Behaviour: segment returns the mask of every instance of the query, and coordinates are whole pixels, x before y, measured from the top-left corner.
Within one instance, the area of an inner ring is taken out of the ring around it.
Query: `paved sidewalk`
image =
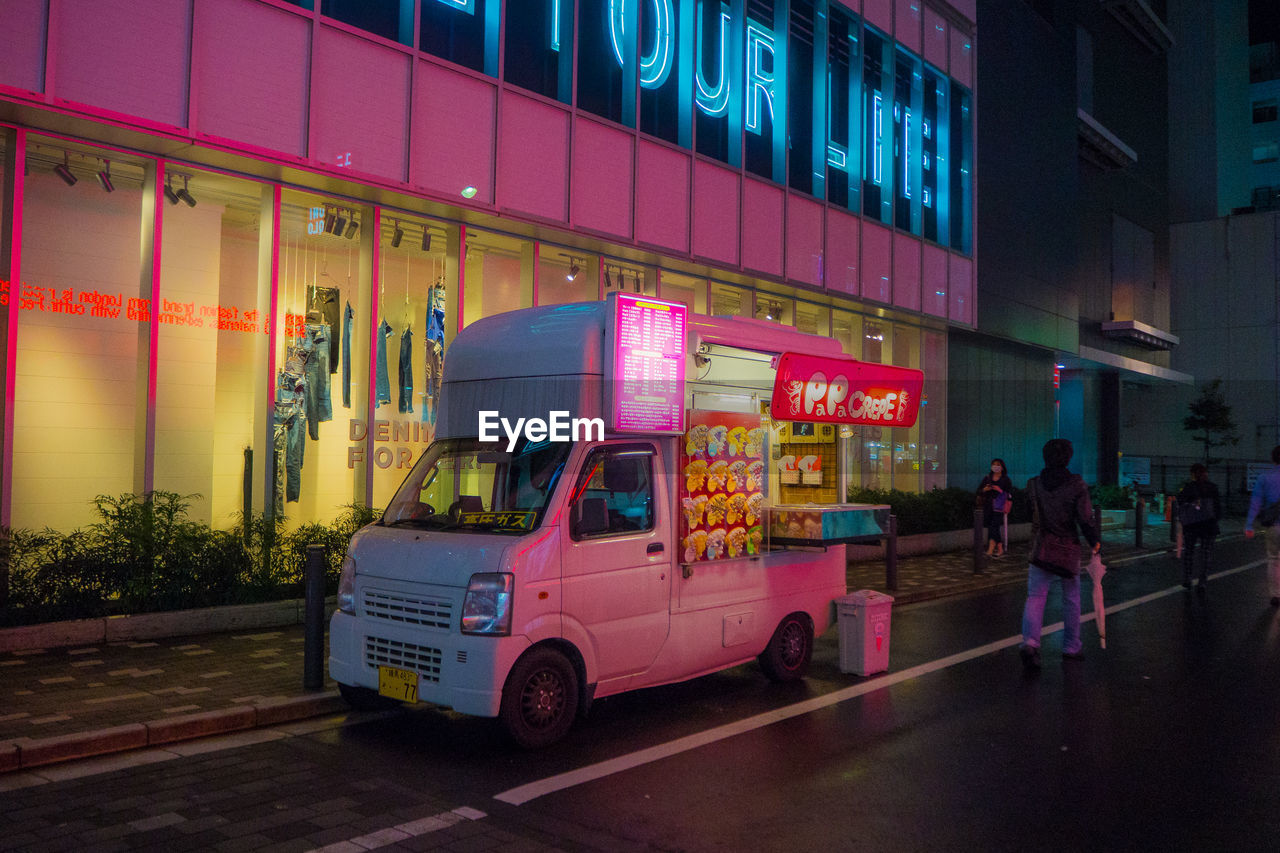
[[[303,626],[293,626],[152,640],[26,650],[0,654],[0,773],[81,758],[347,711],[330,679],[317,691],[303,688]],[[1025,583],[1028,543],[1014,543],[1008,556],[989,561],[985,572],[975,575],[970,551],[900,558],[897,590],[887,589],[883,560],[850,564],[847,589],[874,589],[894,594],[897,605]],[[1114,559],[1133,553],[1157,553],[1170,547],[1167,524],[1147,529],[1143,551],[1133,548],[1133,530],[1104,532],[1105,554]],[[1226,535],[1239,532],[1239,521],[1224,525]]]

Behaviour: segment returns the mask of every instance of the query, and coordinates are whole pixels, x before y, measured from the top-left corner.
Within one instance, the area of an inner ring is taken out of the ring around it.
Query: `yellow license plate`
[[[418,673],[385,666],[379,666],[379,694],[404,702],[418,702]]]

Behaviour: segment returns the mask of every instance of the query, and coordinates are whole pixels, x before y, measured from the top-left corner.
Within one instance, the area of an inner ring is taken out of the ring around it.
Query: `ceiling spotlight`
[[[104,160],[104,169],[97,172],[96,177],[105,192],[109,193],[114,191],[114,187],[110,178],[109,167],[109,161]]]
[[[334,233],[337,214],[331,209],[325,206],[323,221],[323,233]]]
[[[404,236],[404,232],[397,222],[396,222],[391,242],[391,247],[399,247]]]
[[[195,207],[197,203],[193,196],[190,193],[188,188],[189,176],[183,176],[184,185],[182,189],[178,190],[175,194],[177,198],[181,200],[190,207]]]
[[[429,252],[431,248],[431,242],[432,238],[430,230],[424,226],[421,246],[422,252]]]
[[[54,167],[54,172],[69,186],[76,184],[78,180],[69,168],[69,155],[64,151],[64,163]]]
[[[348,221],[341,209],[337,213],[333,226],[332,233],[335,235],[342,235],[345,233]]]
[[[345,234],[346,239],[353,239],[357,234],[359,227],[359,223],[354,217],[354,212],[352,212],[352,216],[348,223]]]
[[[576,262],[571,265],[566,279],[571,282],[575,280],[581,270]]]
[[[167,179],[163,191],[166,198],[171,205],[176,205],[179,201],[179,197],[170,185],[168,178]]]
[[[605,282],[605,289],[610,291],[613,287],[613,285],[609,269],[610,268],[606,267],[604,272]],[[621,270],[620,275],[621,277]]]

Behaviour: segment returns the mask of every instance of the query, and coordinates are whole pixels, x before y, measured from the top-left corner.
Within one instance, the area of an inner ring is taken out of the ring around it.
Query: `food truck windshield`
[[[533,442],[521,437],[509,452],[506,440],[484,441],[468,438],[445,439],[432,444],[416,464],[388,506],[379,523],[383,525],[493,533],[524,533],[537,528],[543,519],[548,501],[563,470],[572,445],[565,442]]]

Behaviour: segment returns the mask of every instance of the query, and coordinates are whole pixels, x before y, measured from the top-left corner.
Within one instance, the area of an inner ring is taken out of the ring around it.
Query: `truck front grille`
[[[419,673],[427,681],[438,683],[440,679],[442,656],[441,650],[424,646],[376,637],[366,637],[365,660],[369,666],[389,666]]]
[[[447,630],[451,628],[452,602],[446,599],[413,596],[376,590],[364,590],[364,611],[369,618],[404,624],[438,628]]]

